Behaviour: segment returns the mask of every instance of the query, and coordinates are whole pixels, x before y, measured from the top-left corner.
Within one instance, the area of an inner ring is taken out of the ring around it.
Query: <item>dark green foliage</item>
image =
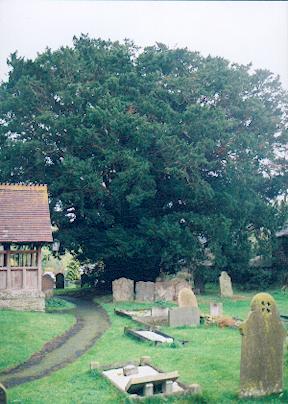
[[[20,58],[14,53],[9,62],[11,69],[8,82],[1,85],[0,92],[0,181],[48,183],[52,218],[58,229],[62,247],[74,251],[80,259],[105,260],[106,278],[113,279],[122,275],[137,279],[154,279],[160,269],[173,273],[182,259],[195,268],[205,257],[204,249],[208,248],[215,255],[215,269],[226,267],[237,272],[245,270],[252,255],[271,254],[274,230],[281,225],[282,218],[276,207],[270,203],[273,198],[286,191],[287,168],[283,163],[283,155],[275,155],[274,149],[284,150],[287,140],[286,119],[287,99],[276,77],[266,70],[250,71],[250,66],[231,64],[222,58],[202,57],[199,53],[181,49],[170,50],[162,44],[147,48],[140,54],[135,46],[127,41],[124,45],[82,37],[74,39],[74,48],[65,47],[53,52],[48,49],[33,61]],[[205,237],[206,245],[200,242],[199,237]]]

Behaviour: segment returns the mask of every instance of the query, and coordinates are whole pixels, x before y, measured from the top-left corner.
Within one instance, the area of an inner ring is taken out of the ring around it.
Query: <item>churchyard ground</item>
[[[162,327],[163,331],[179,339],[190,340],[186,346],[155,346],[145,342],[139,342],[123,334],[124,326],[136,327],[136,323],[127,318],[120,317],[114,314],[114,307],[125,309],[151,307],[151,304],[129,303],[111,303],[111,295],[94,299],[103,306],[111,319],[111,326],[92,348],[76,361],[64,368],[36,381],[24,384],[9,390],[9,402],[14,403],[44,404],[54,402],[61,404],[72,403],[128,403],[129,399],[106,381],[96,371],[92,372],[88,369],[90,362],[94,360],[102,365],[125,362],[129,360],[137,360],[144,355],[149,355],[154,365],[166,371],[179,370],[180,380],[187,384],[198,383],[203,387],[203,397],[196,400],[191,398],[169,398],[165,402],[186,403],[196,402],[211,403],[236,403],[242,401],[238,398],[241,336],[238,329],[202,325],[198,328],[183,327],[175,329]],[[251,298],[255,293],[244,293],[236,291],[236,295],[241,294],[242,298],[238,299],[220,298],[214,289],[197,298],[201,312],[208,313],[210,302],[222,302],[225,314],[245,319],[249,311]],[[256,402],[271,403],[281,403],[288,402],[288,362],[287,351],[285,347],[284,391],[282,394],[255,400],[242,400],[246,403]],[[33,316],[35,313],[21,313],[9,312],[9,315],[22,317],[23,321],[13,324],[14,340],[20,342],[25,338],[25,316]],[[271,291],[281,314],[288,314],[288,296],[278,291]],[[34,352],[45,341],[45,337],[36,335],[38,346],[33,346]],[[158,403],[163,402],[156,397],[144,400],[147,403]],[[5,346],[8,351],[8,337],[4,336]],[[36,314],[48,318],[52,314]],[[62,318],[66,318],[71,321],[69,315],[65,314]],[[0,315],[8,315],[3,310]],[[54,329],[55,334],[62,331]],[[18,361],[26,359],[19,357]],[[42,330],[44,334],[49,330]],[[9,331],[4,330],[4,334]]]

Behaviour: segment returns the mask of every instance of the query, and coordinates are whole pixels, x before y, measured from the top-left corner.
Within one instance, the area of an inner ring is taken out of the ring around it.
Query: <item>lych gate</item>
[[[47,185],[24,185],[0,184],[0,307],[13,308],[23,310],[44,310],[44,295],[42,292],[42,278],[41,251],[42,245],[53,241],[52,237],[50,217],[48,203]]]

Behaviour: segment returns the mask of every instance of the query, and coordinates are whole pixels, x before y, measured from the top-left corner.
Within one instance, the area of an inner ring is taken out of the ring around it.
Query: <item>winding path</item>
[[[25,362],[13,368],[0,372],[0,381],[8,388],[41,378],[55,371],[64,367],[68,364],[74,361],[80,356],[85,353],[106,330],[110,325],[109,319],[103,308],[89,300],[65,297],[66,300],[73,302],[76,306],[74,310],[77,319],[76,324],[61,336],[55,338],[43,346],[42,350],[33,355]]]

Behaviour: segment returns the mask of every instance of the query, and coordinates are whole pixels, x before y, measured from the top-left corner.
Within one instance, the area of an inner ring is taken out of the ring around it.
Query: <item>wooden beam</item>
[[[37,259],[38,277],[38,290],[42,291],[42,247],[40,244],[37,248]]]

